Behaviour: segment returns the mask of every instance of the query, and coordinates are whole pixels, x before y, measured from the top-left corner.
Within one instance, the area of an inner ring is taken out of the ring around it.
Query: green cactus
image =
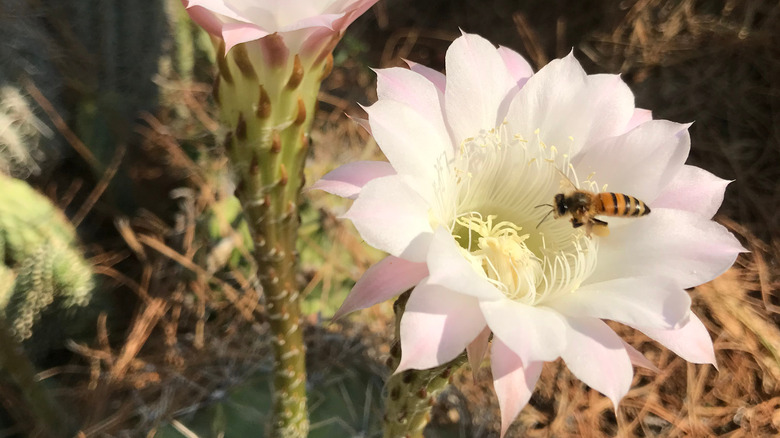
[[[75,231],[64,215],[46,198],[36,192],[24,182],[0,174],[0,261],[0,307],[13,334],[19,341],[25,343],[32,357],[37,357],[62,341],[65,337],[74,334],[77,325],[71,324],[77,310],[87,305],[90,301],[93,288],[93,280],[91,266],[82,256],[77,246]]]

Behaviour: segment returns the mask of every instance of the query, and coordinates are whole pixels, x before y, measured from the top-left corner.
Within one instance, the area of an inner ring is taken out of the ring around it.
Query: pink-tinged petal
[[[358,195],[365,184],[373,179],[396,174],[389,162],[379,161],[358,161],[343,165],[325,175],[311,186],[308,190],[321,190],[345,198],[355,199]]]
[[[399,174],[415,175],[425,181],[433,182],[437,176],[436,165],[444,165],[448,156],[452,154],[452,146],[447,132],[443,131],[423,117],[414,109],[400,102],[388,100],[381,100],[365,110],[368,112],[372,133],[377,143],[393,166]]]
[[[490,329],[486,326],[480,334],[466,347],[469,363],[471,367],[473,376],[476,381],[478,371],[486,353],[488,348],[490,335],[491,333]]]
[[[237,22],[235,23],[227,23],[223,25],[221,34],[222,38],[225,42],[225,53],[229,52],[231,48],[238,44],[260,39],[269,35],[270,33],[252,24]]]
[[[201,8],[211,14],[214,14],[222,16],[228,19],[247,22],[251,21],[246,16],[229,5],[223,0],[181,0],[186,9],[190,12],[190,9]]]
[[[306,28],[284,33],[285,42],[292,47],[297,47],[302,60],[311,59],[311,65],[320,65],[333,50],[340,40],[341,35],[334,30],[324,27],[318,27],[314,28]]]
[[[580,98],[587,102],[590,110],[595,112],[590,115],[593,120],[591,125],[586,134],[590,144],[596,143],[605,138],[624,133],[627,125],[635,113],[634,96],[632,91],[619,75],[603,74],[587,75],[586,88]],[[592,114],[598,114],[594,118]]]
[[[439,285],[466,295],[470,295],[485,300],[504,300],[504,295],[489,282],[484,275],[476,271],[463,255],[462,251],[451,234],[444,227],[439,227],[435,230],[430,246],[427,262],[430,274],[429,283]]]
[[[428,80],[419,74],[407,69],[399,67],[391,67],[393,68],[377,69],[373,70],[377,76],[377,92],[378,100],[388,99],[398,101],[418,110],[422,109],[427,110],[432,107],[439,109],[437,112],[441,115],[440,104],[441,92]]]
[[[319,27],[328,29],[333,31],[335,27],[334,23],[339,19],[345,16],[344,12],[339,13],[329,14],[320,14],[309,17],[302,18],[294,22],[280,27],[277,31],[280,32],[289,32],[307,28],[315,28]]]
[[[357,282],[337,312],[333,316],[334,320],[354,311],[364,309],[387,300],[413,287],[428,275],[427,266],[423,263],[415,263],[392,256],[388,256],[369,268]]]
[[[419,74],[407,69],[395,67],[396,68],[380,69],[376,70],[377,78],[377,93],[379,100],[393,100],[405,104],[413,109],[433,126],[436,131],[443,133],[447,132],[442,113],[443,94],[434,84]]]
[[[632,364],[635,366],[641,367],[650,370],[654,372],[660,372],[657,366],[652,362],[643,354],[635,348],[629,344],[624,341],[622,341],[627,354]]]
[[[601,320],[590,318],[567,318],[567,347],[561,356],[572,373],[589,386],[607,396],[612,401],[616,410],[620,400],[629,391],[633,376],[633,369],[628,355],[621,339]]]
[[[421,64],[413,62],[414,61],[404,60],[410,68],[410,70],[421,75],[430,81],[436,88],[442,92],[444,92],[446,85],[446,76],[442,73]]]
[[[615,279],[583,286],[572,293],[560,296],[545,302],[545,304],[570,317],[587,317],[612,320],[626,324],[641,324],[646,326],[670,328],[683,321],[688,317],[691,303],[689,295],[674,281],[665,277],[632,277],[622,276]],[[622,269],[619,264],[617,269]]]
[[[543,306],[532,306],[505,299],[490,301],[480,301],[480,307],[488,324],[494,335],[494,343],[496,338],[501,340],[520,357],[523,363],[529,363],[537,361],[551,361],[556,359],[565,348],[565,336],[566,330],[563,318],[558,312]]]
[[[498,339],[494,339],[491,355],[491,365],[495,389],[499,403],[501,414],[501,438],[505,435],[509,427],[522,409],[529,401],[542,370],[543,362],[539,361],[524,364],[520,358],[508,346]]]
[[[223,24],[223,21],[219,19],[217,15],[210,10],[202,6],[197,5],[197,3],[191,0],[192,1],[183,0],[184,5],[191,19],[209,33],[215,36],[221,37],[221,32]]]
[[[516,52],[515,51],[504,46],[500,46],[497,50],[505,65],[513,79],[517,83],[519,87],[522,87],[529,78],[534,74],[533,69],[526,59]]]
[[[410,184],[409,179],[398,175],[393,175],[370,180],[362,189],[360,194],[344,217],[351,220],[362,237],[369,245],[395,256],[415,262],[425,262],[429,244],[433,234],[428,218],[429,205]]]
[[[675,329],[660,329],[637,325],[633,327],[660,343],[675,353],[688,362],[703,364],[711,364],[717,367],[713,344],[706,328],[698,317],[692,312],[689,319],[685,325]]]
[[[379,0],[359,0],[348,2],[348,7],[339,7],[347,12],[343,18],[334,23],[334,30],[341,33],[353,22],[375,4]],[[334,7],[338,6],[338,3],[333,3]]]
[[[332,12],[338,12],[341,16],[335,19],[326,27],[313,28],[317,29],[299,38],[301,50],[301,55],[305,57],[317,56],[313,64],[318,64],[323,61],[328,54],[332,52],[338,42],[346,29],[351,23],[371,7],[378,0],[362,0],[346,5],[335,3],[330,5],[327,9]],[[303,4],[310,5],[313,3],[309,0],[303,0]]]
[[[646,202],[656,198],[663,189],[680,171],[690,151],[690,137],[687,130],[688,125],[661,120],[652,120],[623,135],[604,140],[589,147],[571,161],[580,175],[588,175],[595,171],[593,179],[600,183],[608,183],[607,191],[629,194]]]
[[[477,35],[465,33],[454,41],[447,51],[445,62],[447,75],[447,83],[445,91],[445,103],[447,119],[455,144],[460,144],[464,139],[475,136],[482,130],[489,130],[497,127],[503,122],[504,114],[498,114],[499,109],[507,94],[516,84],[510,75],[496,49],[489,41]]]
[[[600,241],[598,265],[587,281],[593,283],[623,277],[653,276],[660,275],[675,279],[681,288],[689,288],[712,280],[732,266],[738,254],[745,251],[736,238],[723,226],[697,214],[686,211],[654,207],[648,216],[636,219],[625,219],[631,223],[621,227],[611,227],[610,235]]]
[[[634,97],[627,85],[616,75],[587,75],[572,54],[564,58],[552,61],[531,77],[510,103],[506,119],[509,132],[517,133],[527,140],[536,140],[538,131],[539,139],[549,146],[554,146],[562,153],[573,155],[586,145],[595,143],[623,132],[634,111]]]
[[[731,181],[722,179],[703,169],[694,166],[684,165],[682,169],[672,181],[665,187],[661,193],[652,203],[655,208],[670,208],[694,212],[705,218],[712,218],[722,204],[726,187]]]
[[[460,354],[485,328],[485,321],[480,311],[477,298],[460,294],[439,286],[429,284],[424,279],[411,293],[401,320],[400,335],[402,356],[396,373],[409,369],[427,369],[449,362]]]
[[[626,132],[631,130],[643,123],[652,120],[652,111],[646,109],[636,108],[625,130]]]

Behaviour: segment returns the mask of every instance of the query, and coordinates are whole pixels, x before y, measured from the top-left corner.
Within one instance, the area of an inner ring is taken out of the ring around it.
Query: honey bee
[[[632,196],[620,193],[608,192],[595,193],[580,189],[576,189],[572,183],[572,189],[563,193],[556,194],[552,204],[545,204],[539,205],[551,207],[551,211],[543,218],[539,225],[545,221],[550,214],[556,219],[566,215],[571,215],[571,222],[574,228],[584,227],[587,236],[594,234],[601,237],[609,235],[608,223],[594,217],[598,216],[629,217],[639,217],[647,215],[652,211],[644,202]]]

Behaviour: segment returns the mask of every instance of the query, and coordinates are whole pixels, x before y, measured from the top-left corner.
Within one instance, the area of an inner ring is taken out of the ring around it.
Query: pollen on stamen
[[[496,215],[488,215],[486,219],[478,212],[472,212],[457,219],[457,223],[467,229],[468,241],[464,249],[468,253],[467,257],[475,267],[483,271],[486,279],[509,298],[525,300],[533,296],[536,292],[536,285],[542,272],[542,262],[527,246],[527,241],[531,234],[520,234],[523,228],[509,221],[502,221],[495,223]],[[477,244],[475,249],[472,234],[476,235]]]

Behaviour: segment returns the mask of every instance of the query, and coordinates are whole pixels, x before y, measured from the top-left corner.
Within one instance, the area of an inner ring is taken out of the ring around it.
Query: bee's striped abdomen
[[[604,192],[597,195],[602,204],[603,209],[598,213],[609,216],[620,216],[637,217],[649,214],[651,210],[644,202],[632,196],[619,193]]]

